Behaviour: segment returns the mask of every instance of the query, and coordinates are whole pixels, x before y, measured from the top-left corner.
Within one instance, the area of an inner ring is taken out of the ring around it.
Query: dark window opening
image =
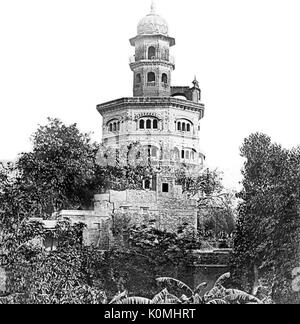
[[[178,128],[177,126],[178,131],[181,131],[181,124],[182,123],[178,122]]]
[[[165,74],[162,74],[162,82],[166,84],[168,83],[168,78],[167,74],[163,73]]]
[[[182,131],[186,131],[186,124],[184,123],[182,123]]]
[[[143,213],[144,214],[148,214],[149,210],[149,207],[141,207],[141,209]]]
[[[167,183],[163,183],[162,186],[162,192],[164,193],[168,193],[169,191],[169,184]]]
[[[155,74],[154,72],[149,72],[148,75],[148,82],[155,82],[156,79]]]
[[[147,152],[146,150],[147,154],[148,159],[152,158],[151,157],[151,148],[150,144],[147,148]]]
[[[145,121],[144,120],[140,120],[139,128],[142,129],[146,128],[145,127]]]
[[[113,130],[113,124],[110,124],[109,127],[110,132],[114,131]]]
[[[150,48],[149,46],[148,53],[148,59],[155,59],[156,54],[156,50],[155,47],[151,46]]]
[[[191,131],[191,127],[190,124],[187,124],[187,132],[190,132]]]
[[[185,157],[185,151],[183,149],[181,153],[181,158],[184,159]]]
[[[151,129],[152,128],[152,124],[150,119],[149,118],[146,122],[146,127],[147,129]]]
[[[147,190],[150,190],[151,188],[151,181],[148,179],[146,179],[144,184],[144,188]]]
[[[153,129],[158,129],[158,121],[157,120],[153,120]]]

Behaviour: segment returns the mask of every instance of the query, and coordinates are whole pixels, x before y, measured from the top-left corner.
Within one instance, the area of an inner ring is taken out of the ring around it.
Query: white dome
[[[140,21],[138,25],[137,30],[138,35],[154,35],[159,34],[167,36],[168,34],[168,24],[165,19],[155,13],[155,9],[154,4],[152,4],[151,13],[149,14]]]

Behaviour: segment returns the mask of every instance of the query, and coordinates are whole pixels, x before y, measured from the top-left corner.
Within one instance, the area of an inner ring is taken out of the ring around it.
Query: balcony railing
[[[168,58],[164,57],[166,58],[158,57],[154,57],[150,59],[143,57],[137,57],[134,55],[129,57],[129,64],[132,64],[136,62],[143,61],[159,61],[168,62],[174,65],[175,65],[175,60],[174,56],[170,55],[169,56]]]
[[[155,87],[156,86],[156,82],[154,81],[152,82],[147,82],[147,86],[150,87]]]

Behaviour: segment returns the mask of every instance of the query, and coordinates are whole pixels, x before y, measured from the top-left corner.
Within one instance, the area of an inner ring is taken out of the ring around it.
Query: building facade
[[[201,122],[204,115],[204,106],[201,102],[201,92],[198,81],[194,80],[191,87],[187,86],[171,86],[172,73],[175,68],[175,62],[170,53],[171,47],[175,45],[175,39],[169,36],[169,30],[167,22],[157,13],[152,3],[151,12],[138,23],[137,36],[129,40],[136,53],[130,60],[130,67],[133,73],[133,97],[122,98],[98,105],[97,109],[103,118],[103,146],[102,157],[107,156],[106,152],[120,152],[134,143],[139,143],[139,151],[134,151],[133,160],[137,159],[136,155],[143,153],[156,171],[151,179],[145,179],[144,190],[126,190],[121,192],[111,191],[104,194],[95,195],[93,210],[85,211],[62,211],[54,216],[55,219],[69,218],[73,223],[86,223],[84,238],[86,244],[94,244],[105,249],[114,241],[113,234],[114,218],[116,214],[130,216],[133,224],[155,220],[156,225],[160,230],[175,231],[184,224],[196,232],[197,226],[197,201],[189,198],[182,191],[182,187],[176,184],[175,173],[176,169],[183,167],[187,170],[198,170],[203,167],[204,157],[200,149],[200,134]]]
[[[175,45],[175,39],[168,35],[169,30],[167,22],[157,14],[152,3],[151,12],[138,23],[136,36],[129,41],[134,48],[135,54],[130,59],[130,67],[133,72],[133,97],[120,99],[98,105],[97,109],[103,118],[103,144],[108,147],[117,149],[135,142],[140,143],[153,159],[164,165],[182,164],[194,166],[202,166],[205,158],[200,149],[200,137],[201,121],[204,116],[204,106],[201,102],[201,92],[198,81],[194,79],[192,87],[184,86],[171,86],[172,74],[175,68],[175,61],[170,52],[171,47]]]

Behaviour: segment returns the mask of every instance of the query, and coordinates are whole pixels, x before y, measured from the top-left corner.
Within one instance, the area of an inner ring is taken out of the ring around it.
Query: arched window
[[[155,58],[156,54],[156,50],[155,47],[151,46],[150,48],[149,46],[148,53],[148,59],[150,59],[150,60]]]
[[[114,123],[113,126],[113,131],[117,131],[117,123]]]
[[[141,83],[141,74],[137,74],[136,77],[136,83]]]
[[[166,84],[168,83],[168,78],[167,74],[163,73],[162,76],[162,82]]]
[[[152,123],[150,119],[149,118],[146,122],[146,129],[151,129],[152,127]]]
[[[155,74],[154,72],[149,72],[148,75],[148,79],[147,77],[148,82],[155,82],[156,79]]]
[[[191,159],[194,160],[195,158],[195,152],[193,150],[191,153]]]
[[[117,125],[117,131],[120,131],[120,122],[118,122]]]
[[[139,124],[139,128],[142,129],[146,128],[145,127],[145,121],[144,120],[140,120]]]
[[[158,122],[155,118],[153,121],[153,129],[158,129]]]
[[[191,122],[188,120],[182,119],[184,120],[177,120],[177,131],[187,132],[191,132],[193,128],[192,128],[193,126],[192,122]]]
[[[181,158],[184,159],[185,157],[185,151],[183,149],[181,152]]]
[[[109,131],[112,132],[113,130],[113,124],[111,122],[109,125]]]
[[[190,158],[190,154],[189,151],[186,151],[186,156],[185,154],[186,159],[189,159]]]

